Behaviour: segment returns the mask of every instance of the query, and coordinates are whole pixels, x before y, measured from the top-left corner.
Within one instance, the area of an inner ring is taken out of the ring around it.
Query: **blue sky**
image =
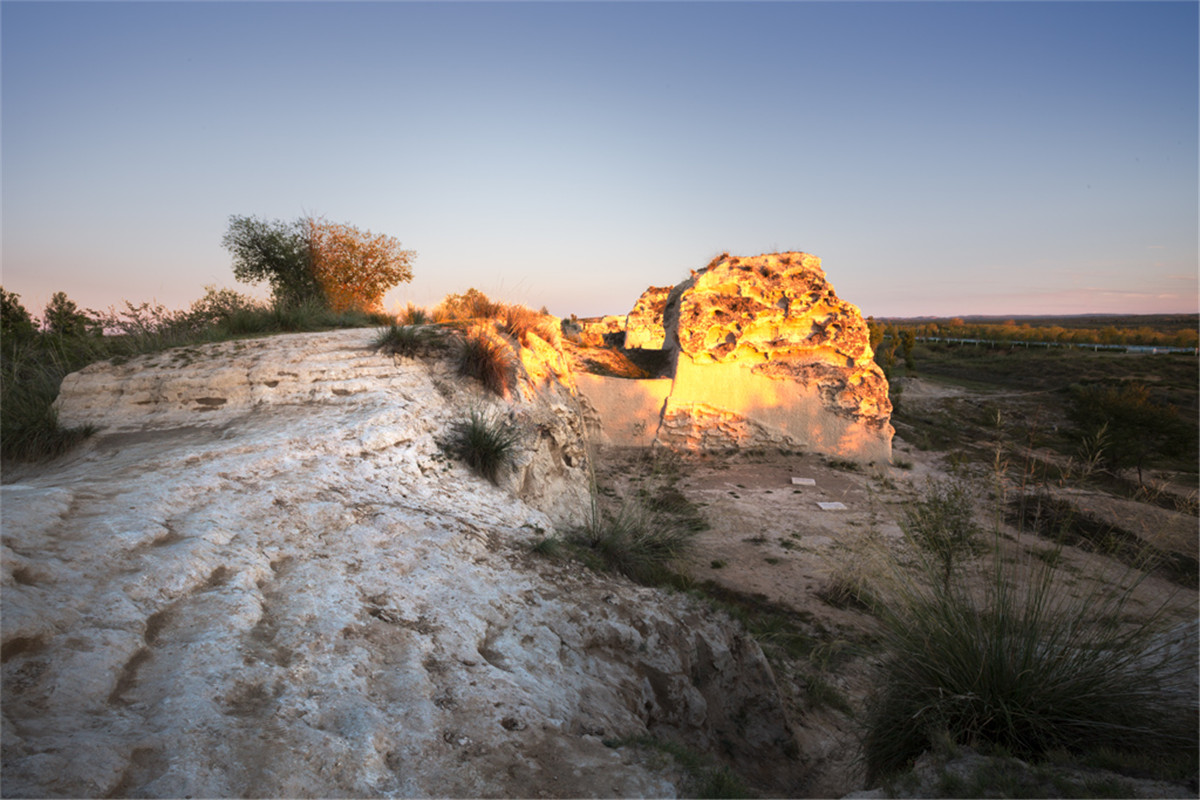
[[[1198,4],[1193,2],[361,3],[1,3],[0,11],[0,152],[2,159],[3,284],[37,313],[55,289],[92,308],[153,299],[184,307],[211,284],[239,288],[220,240],[231,214],[291,219],[310,213],[395,236],[417,253],[414,281],[389,293],[387,304],[427,304],[468,287],[561,314],[625,313],[645,286],[674,284],[724,250],[741,255],[799,249],[818,255],[839,295],[875,315],[1197,311]]]

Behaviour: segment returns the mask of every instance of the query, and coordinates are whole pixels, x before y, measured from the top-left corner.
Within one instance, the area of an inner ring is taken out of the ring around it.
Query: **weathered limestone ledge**
[[[365,349],[374,332],[358,330],[206,345],[115,365],[95,365],[67,380],[58,408],[65,423],[100,425],[97,436],[58,462],[0,487],[4,791],[11,796],[305,797],[676,796],[680,772],[602,743],[606,737],[657,735],[738,765],[783,794],[803,769],[770,667],[753,641],[688,597],[662,593],[530,554],[530,546],[557,527],[583,522],[590,497],[578,405],[565,387],[525,374],[512,403],[489,396],[436,361],[393,360]],[[524,431],[517,470],[498,488],[444,455],[438,441],[474,407],[504,415]]]

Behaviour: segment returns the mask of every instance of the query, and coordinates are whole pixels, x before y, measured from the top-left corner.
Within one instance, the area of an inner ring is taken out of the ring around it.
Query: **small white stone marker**
[[[790,482],[794,485],[811,486],[815,486],[815,479],[811,478],[796,477],[792,477]]]
[[[823,510],[829,511],[838,510],[846,510],[847,506],[841,502],[838,502],[818,502],[817,505]]]

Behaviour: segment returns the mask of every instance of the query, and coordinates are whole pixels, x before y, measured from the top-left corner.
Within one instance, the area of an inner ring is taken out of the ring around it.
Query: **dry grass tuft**
[[[528,336],[531,332],[535,333],[542,320],[541,316],[535,311],[523,305],[513,304],[505,307],[502,314],[501,327],[504,332],[523,345],[528,345]]]
[[[398,316],[398,323],[402,325],[425,325],[431,323],[433,319],[428,311],[409,302],[404,311]]]
[[[477,379],[487,388],[502,397],[508,397],[516,382],[516,363],[510,347],[486,327],[476,326],[467,332],[459,342],[457,357],[459,374]]]
[[[489,299],[485,294],[474,288],[470,288],[466,292],[448,295],[431,313],[435,322],[474,321],[490,320],[499,316],[505,309],[504,304]]]

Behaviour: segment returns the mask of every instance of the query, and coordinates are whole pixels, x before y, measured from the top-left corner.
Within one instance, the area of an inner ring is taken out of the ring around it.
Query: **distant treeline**
[[[1169,315],[1087,316],[999,318],[983,317],[924,318],[869,318],[870,322],[882,326],[885,332],[911,331],[918,338],[934,337],[1023,342],[1044,342],[1070,344],[1133,345],[1196,348],[1200,339],[1200,314],[1174,314]]]

